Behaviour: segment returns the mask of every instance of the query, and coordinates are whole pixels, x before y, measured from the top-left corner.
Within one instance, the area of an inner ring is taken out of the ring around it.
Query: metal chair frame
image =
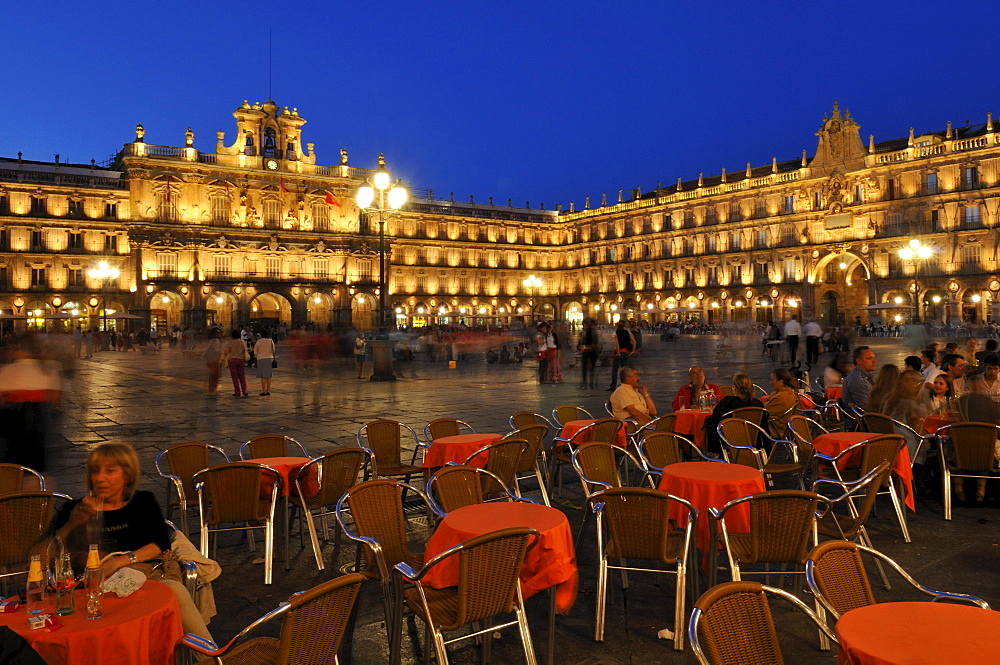
[[[537,481],[543,503],[547,506],[551,506],[548,490],[548,455],[545,449],[545,439],[548,435],[548,426],[540,423],[515,430],[506,435],[503,439],[512,438],[522,439],[528,442],[529,447],[521,457],[515,477],[516,482],[534,477]]]
[[[677,451],[678,463],[682,463],[685,451],[692,451],[698,459],[694,461],[701,461],[727,463],[722,459],[710,457],[688,438],[675,432],[655,431],[649,433],[636,444],[637,455],[643,469],[648,476],[662,477],[663,467],[653,464],[647,449],[650,444],[662,439],[672,440]]]
[[[251,461],[256,457],[252,449],[257,441],[274,437],[274,438],[281,437],[284,439],[284,455],[262,455],[258,457],[275,457],[298,456],[312,459],[303,445],[292,437],[286,435],[274,434],[264,434],[253,437],[242,444],[239,449],[240,460]],[[288,455],[289,444],[299,448],[300,455]],[[250,450],[248,458],[247,453],[248,448]]]
[[[527,440],[518,438],[503,438],[476,450],[464,460],[464,465],[472,465],[473,460],[485,453],[487,457],[485,467],[494,476],[501,479],[501,485],[497,486],[491,481],[487,481],[483,491],[487,494],[502,493],[505,489],[508,493],[512,488],[516,496],[520,498],[521,494],[517,479],[517,471],[522,457],[530,450],[531,446]]]
[[[551,428],[555,429],[555,425],[550,419],[543,415],[530,411],[520,411],[513,414],[509,417],[509,424],[512,430],[517,430],[532,425],[543,424]],[[532,418],[530,422],[525,419],[529,417]]]
[[[426,485],[426,494],[430,508],[438,518],[442,518],[456,508],[446,511],[440,499],[435,497],[435,489],[443,476],[457,474],[466,474],[474,480],[475,485],[468,483],[469,498],[477,499],[465,505],[472,505],[492,501],[499,501],[537,503],[529,498],[522,497],[512,492],[499,476],[485,469],[468,465],[449,464],[436,472],[428,478]],[[485,480],[500,487],[500,496],[488,499],[483,489]],[[473,489],[479,495],[473,496]],[[464,480],[468,481],[468,477]]]
[[[943,452],[939,455],[942,474],[944,514],[944,520],[952,520],[952,500],[951,496],[952,478],[977,478],[996,479],[1000,474],[1000,468],[995,457],[992,457],[992,462],[990,470],[986,475],[982,475],[982,469],[964,469],[947,461]],[[989,423],[969,423],[956,423],[943,426],[936,431],[935,435],[939,437],[949,437],[952,441],[952,450],[956,449],[953,431],[960,431],[970,425],[985,428],[993,427],[997,430],[995,438],[1000,438],[1000,427]],[[983,453],[981,462],[986,461],[989,456]],[[956,463],[962,461],[956,456]],[[953,429],[958,425],[958,430]]]
[[[213,451],[221,455],[225,464],[232,461],[224,450],[220,447],[198,442],[183,442],[172,446],[160,452],[155,459],[155,466],[159,475],[171,481],[172,485],[178,496],[178,505],[181,515],[181,529],[186,536],[190,533],[187,513],[189,504],[195,502],[196,497],[192,496],[190,502],[187,491],[188,483],[194,491],[193,474],[188,477],[182,477],[175,473],[170,461],[171,454],[182,448],[189,447],[204,448],[206,461],[210,461],[210,452]],[[170,486],[168,483],[166,501],[166,515],[169,520],[173,505],[170,499]],[[211,467],[210,463],[203,468]],[[163,470],[165,463],[167,471]]]
[[[439,418],[430,421],[423,427],[423,435],[426,443],[429,447],[435,439],[445,436],[460,435],[463,427],[471,433],[476,433],[476,430],[470,425],[464,421],[452,418]]]
[[[43,475],[37,471],[29,467],[18,464],[4,463],[0,465],[0,479],[9,479],[12,484],[7,486],[0,485],[0,495],[20,492],[23,491],[24,474],[34,475],[40,485],[37,491],[45,491],[45,481]]]
[[[798,472],[800,489],[802,488],[801,471],[797,448],[794,442],[773,437],[761,426],[749,421],[733,418],[727,418],[720,422],[717,428],[722,445],[723,454],[727,462],[743,463],[747,454],[754,463],[753,466],[766,478],[768,485],[773,486],[773,476],[792,471],[768,469],[768,465],[772,465],[771,458],[778,449],[780,444],[787,448],[792,462],[788,465],[793,465]],[[745,438],[753,438],[754,443],[750,445],[742,445],[729,440],[733,438],[732,434],[727,435],[724,431],[734,427],[745,427],[749,430],[743,433]],[[761,436],[771,441],[772,449],[770,455],[761,448],[757,447],[756,442],[760,441]]]
[[[910,456],[910,464],[912,468],[921,452],[925,449],[925,443],[928,450],[935,439],[937,434],[921,434],[907,424],[880,413],[868,412],[861,417],[861,423],[866,431],[882,434],[900,434],[906,439],[910,437],[917,442],[916,448]],[[881,421],[883,428],[872,428],[871,425]],[[893,431],[884,431],[889,428]]]
[[[275,513],[282,479],[281,475],[273,468],[263,464],[246,461],[241,461],[210,467],[198,472],[193,478],[199,501],[199,520],[201,528],[200,549],[203,556],[209,557],[209,543],[211,534],[226,531],[247,530],[249,535],[253,529],[264,529],[264,585],[270,585],[272,581],[274,550],[274,531]],[[258,469],[262,478],[265,471],[274,475],[274,481],[272,487],[268,514],[263,517],[264,524],[255,526],[250,523],[262,520],[259,516],[248,517],[246,526],[234,527],[210,528],[208,520],[210,507],[207,503],[213,497],[206,497],[203,475],[223,472],[227,468],[237,469],[254,468]]]
[[[365,424],[356,432],[356,439],[358,447],[373,451],[372,462],[369,466],[372,478],[387,477],[403,477],[405,482],[409,482],[410,477],[415,473],[420,473],[421,469],[416,464],[418,453],[425,453],[429,446],[420,440],[412,428],[400,422],[386,419],[378,419]],[[379,446],[372,444],[368,431],[369,426],[383,424],[395,426],[398,430],[393,458],[390,460],[382,459],[382,469],[379,469]],[[413,452],[409,465],[402,463],[402,437],[403,429],[407,431],[413,439],[414,445]],[[400,472],[388,470],[399,468]],[[368,446],[364,443],[362,437],[367,440]],[[365,480],[368,480],[367,470]]]
[[[570,457],[581,439],[586,439],[583,443],[595,440],[592,438],[595,434],[599,437],[607,438],[609,444],[615,440],[618,432],[622,426],[622,421],[612,418],[598,419],[580,429],[568,438],[557,436],[553,437],[553,448],[550,461],[551,465],[549,476],[550,484],[558,479],[559,485],[559,494],[561,498],[562,475],[559,471],[559,464],[567,462],[567,454]],[[606,430],[611,430],[611,422],[615,423],[614,431],[611,435]],[[560,452],[559,450],[560,445],[565,445],[567,450]],[[604,441],[598,437],[597,441]]]
[[[557,405],[552,411],[551,414],[552,419],[560,428],[565,426],[566,422],[573,420],[594,419],[594,417],[588,410],[583,407],[569,404]],[[575,417],[562,420],[559,415],[560,410],[561,410],[571,408],[576,409]]]

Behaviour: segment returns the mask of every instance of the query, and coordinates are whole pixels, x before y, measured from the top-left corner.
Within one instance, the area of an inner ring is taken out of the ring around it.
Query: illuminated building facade
[[[413,192],[403,210],[389,220],[388,318],[400,325],[517,323],[540,317],[578,321],[586,314],[609,322],[619,317],[737,323],[787,318],[797,312],[829,322],[854,319],[863,307],[882,302],[899,309],[869,310],[887,319],[917,315],[938,322],[983,321],[1000,301],[997,249],[1000,138],[990,116],[981,124],[864,144],[855,119],[835,106],[821,123],[814,155],[686,180],[648,192],[619,193],[617,203],[569,211],[442,199],[427,191]],[[374,172],[352,166],[343,148],[335,166],[318,166],[313,144],[301,142],[304,120],[295,109],[246,102],[235,111],[236,133],[231,142],[219,131],[213,153],[197,150],[189,128],[180,147],[146,143],[144,128],[105,166],[0,159],[0,316],[7,329],[62,319],[97,326],[127,312],[159,327],[275,323],[373,327],[379,280],[377,230],[354,204],[354,193]],[[117,278],[90,274],[102,260],[119,271]],[[924,248],[907,259],[899,255],[914,239]]]

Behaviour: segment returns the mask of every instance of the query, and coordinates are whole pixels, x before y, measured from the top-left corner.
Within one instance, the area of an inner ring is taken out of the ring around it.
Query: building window
[[[416,276],[416,287],[417,291],[422,293],[426,293],[427,289],[427,278],[425,274],[421,273]],[[501,286],[506,290],[506,277],[501,277]]]
[[[796,235],[794,227],[790,224],[786,224],[782,229],[782,246],[791,246],[795,244]]]
[[[478,293],[481,297],[488,294],[489,279],[487,275],[478,275]]]
[[[695,269],[690,267],[685,269],[685,279],[684,286],[693,286],[695,283]]]
[[[118,253],[118,236],[113,234],[106,234],[105,237],[105,241],[104,246],[105,252]]]
[[[729,211],[727,219],[728,221],[732,222],[741,220],[741,212],[739,203],[734,202],[729,204]]]
[[[69,249],[83,249],[83,238],[81,233],[77,232],[69,232],[68,245]]]
[[[717,246],[717,236],[713,235],[708,235],[706,238],[706,253],[715,253]]]
[[[157,253],[157,271],[159,277],[176,277],[178,270],[178,255],[173,253]]]
[[[854,192],[854,201],[857,205],[864,202],[863,189],[863,185],[857,184],[859,185],[855,185]]]
[[[731,265],[730,268],[730,278],[729,283],[732,285],[740,285],[742,282],[742,265]]]
[[[105,203],[104,212],[104,217],[110,219],[118,219],[118,203]]]
[[[31,201],[30,210],[32,215],[38,216],[47,215],[47,199],[40,197],[31,197]]]
[[[767,217],[767,213],[766,200],[762,198],[755,200],[755,218],[759,219]]]
[[[265,257],[265,274],[267,277],[276,278],[280,276],[281,266],[281,257]]]
[[[890,235],[900,235],[904,234],[908,231],[904,226],[902,214],[897,212],[898,213],[888,213],[886,219],[886,232]]]
[[[372,268],[373,265],[371,261],[367,260],[362,260],[357,262],[357,265],[359,280],[364,281],[372,281],[373,277]]]
[[[977,244],[970,244],[962,247],[961,255],[963,268],[970,270],[979,270],[981,267],[981,247]]]
[[[790,214],[795,212],[794,201],[794,195],[784,197],[784,214]]]
[[[329,261],[326,259],[314,259],[313,264],[313,270],[315,278],[321,280],[327,280],[329,275]]]
[[[68,268],[68,287],[80,287],[84,286],[84,274],[82,268]]]
[[[837,281],[837,274],[838,264],[831,262],[826,265],[825,270],[825,274],[824,281],[829,284],[836,283]]]
[[[67,212],[68,216],[73,217],[82,217],[84,213],[83,210],[83,201],[79,200],[74,200],[70,199],[68,202],[68,208]]]
[[[46,278],[46,272],[45,268],[31,268],[31,287],[43,287],[47,285]]]
[[[264,223],[267,228],[276,228],[279,226],[281,218],[281,202],[276,200],[267,200],[263,202],[263,219]]]
[[[31,249],[43,249],[43,236],[42,231],[38,230],[33,230],[31,233]]]
[[[212,216],[212,223],[218,225],[228,225],[231,219],[230,204],[229,196],[211,196]]]
[[[3,194],[0,198],[0,215],[10,215],[9,197]]]
[[[815,191],[813,199],[813,206],[814,210],[820,210],[822,206],[822,193],[819,191]]]
[[[717,214],[715,206],[709,206],[705,212],[705,225],[713,225],[717,223]]]
[[[615,260],[615,248],[609,247],[606,254],[608,263],[613,263]]]
[[[312,206],[313,231],[329,231],[329,207],[324,204],[317,204]]]
[[[962,185],[964,189],[974,189],[979,187],[979,182],[978,167],[968,167],[962,169]]]
[[[737,231],[732,233],[729,250],[732,251],[740,251],[742,245],[741,240],[742,236],[741,232]]]
[[[923,188],[923,194],[936,194],[938,191],[938,179],[936,173],[929,173],[924,175]]]
[[[982,228],[979,206],[970,206],[964,208],[963,225],[964,229],[977,229]]]
[[[177,211],[176,204],[173,197],[170,192],[162,192],[157,194],[157,204],[158,216],[161,221],[176,221],[177,215]]]
[[[756,235],[756,244],[757,248],[763,248],[767,247],[767,233],[766,229],[758,229]]]
[[[664,288],[671,288],[674,284],[674,271],[671,269],[665,269],[664,271],[663,284]]]
[[[462,275],[458,279],[458,288],[460,293],[469,294],[469,277]]]
[[[767,263],[755,263],[754,276],[755,281],[759,283],[769,281],[769,269]]]
[[[713,286],[718,285],[719,281],[719,266],[711,266],[707,268],[707,284]]]
[[[264,130],[264,139],[262,153],[264,157],[280,157],[280,152],[276,146],[276,134],[274,128],[269,127]]]
[[[796,263],[795,259],[786,259],[783,263],[783,276],[785,282],[792,282],[796,280]]]
[[[230,274],[231,266],[231,257],[227,254],[213,255],[213,272],[215,276],[227,276]]]
[[[683,228],[690,228],[694,226],[694,217],[693,210],[689,209],[683,210]]]

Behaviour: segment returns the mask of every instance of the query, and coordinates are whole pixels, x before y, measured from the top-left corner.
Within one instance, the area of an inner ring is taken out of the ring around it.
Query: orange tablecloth
[[[925,418],[922,424],[924,431],[929,434],[935,433],[939,428],[949,424],[953,424],[959,422],[957,418],[948,416],[936,415],[932,415],[925,417]]]
[[[569,421],[564,424],[558,437],[566,439],[571,438],[574,434],[588,425],[598,421],[595,419],[583,419]],[[619,430],[616,437],[615,444],[623,447],[627,447],[627,434],[626,429],[623,425]],[[590,441],[589,432],[580,436],[574,443],[578,445]]]
[[[696,541],[699,548],[707,554],[710,548],[711,541],[708,508],[721,508],[730,500],[766,490],[762,473],[748,466],[715,462],[686,462],[667,466],[663,470],[659,489],[689,501],[698,511]],[[726,513],[727,527],[730,532],[750,532],[749,505],[742,505]],[[681,525],[685,512],[679,504],[671,504],[669,517]]]
[[[310,458],[289,456],[285,457],[254,458],[248,461],[262,464],[274,468],[281,476],[282,480],[280,495],[286,497],[294,493],[294,482],[297,471],[311,460]],[[313,496],[319,491],[314,466],[310,469],[305,478],[300,479],[303,492],[306,496]],[[269,497],[271,489],[270,483],[266,487],[262,485],[262,493]]]
[[[446,515],[428,542],[425,553],[425,560],[429,560],[434,556],[473,537],[501,529],[520,526],[533,528],[540,532],[540,540],[526,555],[521,571],[520,580],[525,598],[552,586],[556,587],[556,607],[560,613],[567,613],[575,601],[578,577],[572,533],[566,516],[559,510],[538,504],[514,502],[492,502],[462,507]],[[438,565],[424,578],[425,583],[435,588],[442,588],[457,585],[459,558],[452,557]]]
[[[825,388],[826,398],[829,400],[834,399],[832,400],[838,399],[842,397],[842,385],[838,386],[832,386]]]
[[[464,463],[469,456],[481,448],[501,439],[503,435],[495,433],[471,433],[436,438],[425,454],[422,467],[426,469],[436,469],[444,466],[449,462]],[[473,465],[482,468],[486,467],[486,455],[481,455],[472,461]]]
[[[76,613],[59,618],[63,627],[53,632],[29,629],[24,605],[16,613],[0,614],[0,625],[5,625],[24,637],[49,665],[174,665],[174,645],[183,634],[180,612],[176,596],[165,584],[148,580],[141,588],[127,598],[119,598],[113,594],[105,594],[103,602],[104,617],[98,620],[85,620],[84,615],[86,604],[85,591],[77,590]],[[54,596],[49,604],[54,615]]]
[[[817,452],[830,456],[835,456],[852,445],[878,435],[870,432],[833,432],[822,434],[813,440],[812,445]],[[908,449],[904,446],[896,457],[891,470],[900,480],[905,496],[905,502],[910,511],[915,511],[914,495],[912,483],[912,472]],[[859,465],[861,460],[860,451],[849,455],[839,461],[837,466],[841,469]]]
[[[857,608],[844,614],[836,624],[835,631],[840,645],[838,660],[841,665],[937,665],[966,663],[980,665],[1000,665],[1000,613],[968,605],[924,602],[889,602]]]
[[[705,422],[712,412],[711,408],[708,410],[683,410],[674,412],[676,416],[674,427],[674,432],[688,437],[700,448],[705,449],[707,444],[704,426]]]

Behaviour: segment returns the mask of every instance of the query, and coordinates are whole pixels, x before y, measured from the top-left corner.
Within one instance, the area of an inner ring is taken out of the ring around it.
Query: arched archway
[[[270,326],[277,326],[280,322],[290,323],[292,319],[292,308],[288,299],[280,294],[270,292],[259,294],[250,301],[250,324],[255,327]]]
[[[840,312],[837,293],[831,290],[824,293],[822,297],[820,309],[820,318],[823,325],[839,325],[842,321],[843,314]]]
[[[234,295],[226,292],[213,292],[207,296],[205,301],[208,327],[219,327],[225,330],[229,330],[237,326],[238,301]]]
[[[307,321],[315,326],[316,330],[324,330],[332,321],[333,300],[329,295],[319,292],[315,292],[309,296],[306,302],[307,316]]]
[[[155,328],[160,335],[166,335],[173,326],[180,326],[182,322],[183,312],[185,308],[185,300],[178,294],[171,291],[159,291],[152,294],[149,301],[150,319],[150,328]]]
[[[24,315],[28,317],[26,321],[26,326],[29,331],[43,331],[46,327],[46,319],[44,318],[52,313],[52,307],[46,302],[38,300],[32,301],[26,304],[24,310]]]
[[[582,325],[585,310],[582,304],[577,301],[571,301],[564,306],[564,318],[570,325],[575,327]]]
[[[924,321],[934,323],[946,323],[946,315],[950,298],[947,291],[939,288],[934,289],[928,289],[923,295],[921,305],[921,310]]]
[[[353,327],[359,330],[372,330],[375,326],[375,318],[376,300],[371,294],[359,293],[352,297],[351,302],[351,314]]]

